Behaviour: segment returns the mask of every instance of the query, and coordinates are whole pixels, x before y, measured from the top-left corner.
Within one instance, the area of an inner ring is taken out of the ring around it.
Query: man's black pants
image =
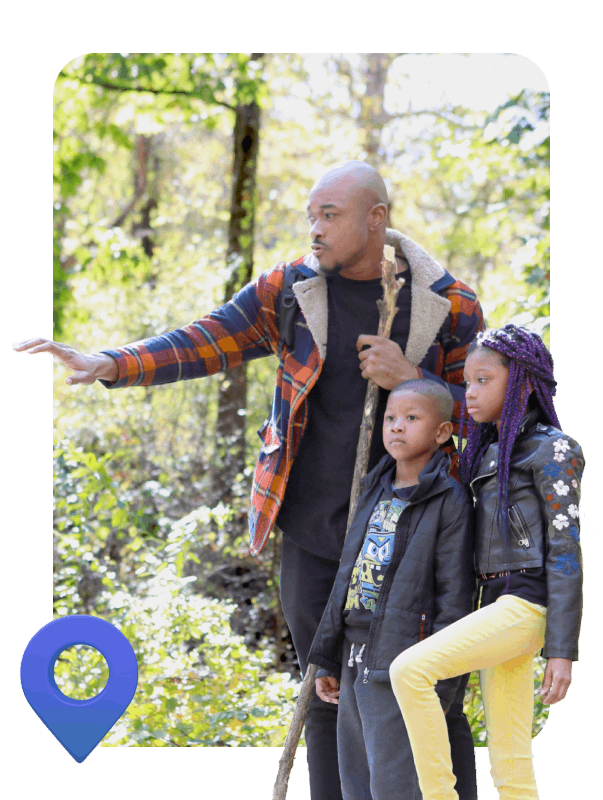
[[[308,654],[334,582],[340,562],[328,560],[304,550],[283,536],[280,578],[281,601],[285,618],[291,634],[302,672],[306,671]],[[337,705],[323,702],[314,694],[305,724],[305,734],[312,800],[342,800],[337,753]],[[457,780],[456,789],[460,800],[477,800],[474,746],[469,723],[462,710],[462,702],[468,676],[446,716],[451,747],[453,770]]]

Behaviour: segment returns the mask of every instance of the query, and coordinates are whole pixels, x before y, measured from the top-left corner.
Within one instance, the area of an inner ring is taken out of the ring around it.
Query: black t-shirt
[[[308,417],[307,426],[291,470],[277,523],[285,535],[301,547],[324,558],[339,560],[345,534],[356,451],[367,386],[367,381],[361,375],[356,341],[361,334],[377,335],[379,314],[376,300],[383,296],[381,280],[357,281],[335,275],[328,278],[328,325],[327,354],[320,376],[308,396]],[[409,331],[411,296],[411,273],[408,269],[400,275],[406,279],[396,301],[399,309],[394,319],[390,338],[405,350]],[[381,389],[369,462],[370,470],[386,452],[382,443],[382,425],[388,393]]]
[[[503,572],[491,575],[480,576],[479,584],[481,588],[480,607],[484,607],[494,602],[501,596],[505,594],[514,595],[533,603],[547,607],[547,592],[546,571],[544,567],[537,567],[518,570],[513,570],[509,573]]]

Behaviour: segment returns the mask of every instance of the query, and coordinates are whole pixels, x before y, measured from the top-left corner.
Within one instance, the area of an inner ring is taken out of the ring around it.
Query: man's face
[[[318,261],[321,270],[325,275],[337,273],[343,268],[355,265],[365,254],[370,235],[368,222],[370,215],[369,205],[361,192],[346,184],[344,179],[324,187],[319,184],[310,192],[307,210],[313,254]]]

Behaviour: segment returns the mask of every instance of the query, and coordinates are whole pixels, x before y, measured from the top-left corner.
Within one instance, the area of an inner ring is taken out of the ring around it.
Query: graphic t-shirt
[[[397,523],[416,486],[395,489],[390,483],[389,490],[383,494],[374,509],[369,521],[362,546],[358,554],[351,576],[343,615],[346,637],[355,643],[362,644],[367,642],[369,629],[385,574],[392,558]]]

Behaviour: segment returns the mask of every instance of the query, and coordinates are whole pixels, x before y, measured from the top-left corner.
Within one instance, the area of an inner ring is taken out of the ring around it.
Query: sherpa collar
[[[419,366],[450,311],[451,304],[448,299],[436,293],[454,282],[454,278],[418,244],[408,237],[393,229],[386,229],[386,243],[394,247],[396,254],[402,257],[409,265],[412,277],[411,290],[411,313],[409,333],[405,356],[413,366]],[[326,358],[328,305],[326,279],[318,273],[319,265],[312,253],[303,258],[303,266],[316,275],[294,284],[293,290],[318,348],[322,362]]]

